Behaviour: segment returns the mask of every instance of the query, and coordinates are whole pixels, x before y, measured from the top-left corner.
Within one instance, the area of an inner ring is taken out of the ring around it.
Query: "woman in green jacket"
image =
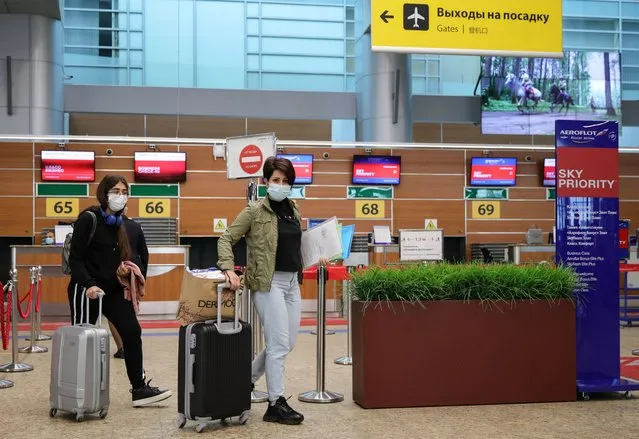
[[[292,163],[287,159],[268,157],[263,168],[263,176],[267,189],[267,196],[262,200],[249,204],[238,216],[218,241],[218,267],[223,271],[233,290],[240,286],[240,281],[234,270],[235,265],[232,246],[244,236],[247,244],[247,269],[245,277],[245,285],[252,293],[253,301],[263,327],[266,348],[254,359],[252,367],[252,384],[256,382],[262,375],[266,374],[269,405],[263,419],[268,422],[294,425],[302,422],[304,417],[288,405],[284,396],[285,382],[285,359],[296,343],[301,317],[301,300],[299,284],[302,280],[301,238],[302,232],[300,211],[296,204],[288,198],[295,180],[295,173]],[[320,264],[326,264],[327,260],[321,259]]]

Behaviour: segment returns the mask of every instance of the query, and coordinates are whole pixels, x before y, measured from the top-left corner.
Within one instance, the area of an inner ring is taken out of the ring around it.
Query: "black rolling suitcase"
[[[194,420],[198,422],[196,430],[199,434],[209,422],[220,420],[224,423],[230,418],[239,416],[239,424],[246,423],[251,405],[251,388],[252,342],[250,325],[238,319],[239,297],[235,294],[235,321],[222,321],[221,316],[221,301],[225,284],[219,284],[217,305],[218,313],[217,320],[195,323],[179,328],[178,397],[179,427],[183,428],[187,420]]]

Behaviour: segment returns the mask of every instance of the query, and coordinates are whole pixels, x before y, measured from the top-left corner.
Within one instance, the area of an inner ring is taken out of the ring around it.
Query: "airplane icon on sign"
[[[414,20],[413,28],[418,28],[420,27],[419,22],[419,20],[426,20],[424,19],[426,18],[419,14],[418,9],[417,7],[414,8],[414,12],[413,14],[408,16],[406,20]]]
[[[403,25],[404,30],[417,31],[427,31],[429,28],[429,6],[425,4],[405,3],[403,6],[403,16],[404,20]]]

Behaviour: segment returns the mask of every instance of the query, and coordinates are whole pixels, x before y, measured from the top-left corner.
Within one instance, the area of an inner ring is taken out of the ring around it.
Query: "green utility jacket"
[[[245,285],[252,291],[270,291],[274,272],[278,238],[278,217],[270,206],[269,198],[265,196],[263,200],[249,203],[227,229],[218,241],[218,269],[223,270],[234,270],[234,256],[232,248],[244,235],[247,245],[247,268],[245,278]],[[299,208],[294,201],[290,200],[296,219],[301,223],[301,216]],[[298,275],[298,280],[301,284],[302,278],[301,271]]]

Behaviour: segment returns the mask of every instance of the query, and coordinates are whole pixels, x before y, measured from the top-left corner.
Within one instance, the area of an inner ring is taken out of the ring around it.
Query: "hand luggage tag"
[[[86,296],[86,288],[83,288],[80,306],[80,323],[76,325],[74,320],[74,326],[86,326],[93,327],[95,326],[90,324],[90,301],[91,299]],[[99,311],[97,324],[98,325],[94,327],[101,327],[102,309],[102,299],[105,294],[101,289],[98,293],[98,299]],[[74,316],[78,315],[76,314],[76,299],[78,284],[75,285],[73,300],[73,312]],[[84,303],[86,297],[86,324],[84,321]]]
[[[230,285],[221,282],[217,287],[217,321],[215,325],[219,334],[228,335],[239,333],[242,329],[242,325],[238,320],[238,315],[239,301],[238,290],[235,290],[234,295],[235,303],[234,318],[234,322],[222,322],[222,297],[224,288],[230,288]]]

